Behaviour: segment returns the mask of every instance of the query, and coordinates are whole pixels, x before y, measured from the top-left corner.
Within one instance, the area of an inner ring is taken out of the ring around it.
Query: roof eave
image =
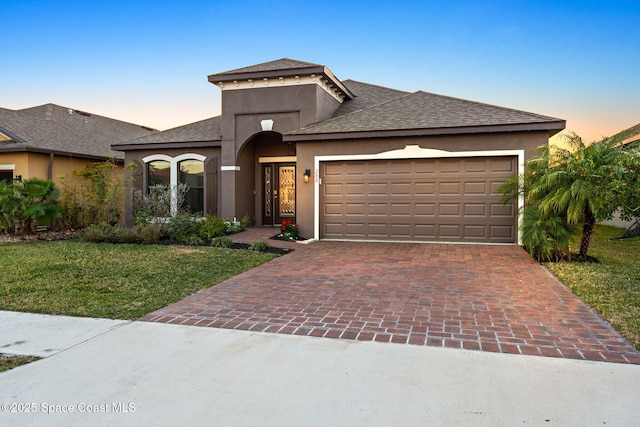
[[[0,144],[0,152],[25,152],[43,154],[50,154],[67,157],[78,158],[93,160],[103,160],[109,157],[114,157],[117,161],[122,161],[123,157],[116,157],[119,153],[106,153],[103,155],[96,155],[73,152],[71,152],[34,147],[26,145],[22,145],[11,147],[2,147]]]
[[[13,141],[13,142],[26,144],[26,141],[15,134],[9,131],[4,128],[0,128],[0,132]]]
[[[213,84],[231,82],[240,80],[287,77],[294,77],[302,75],[320,75],[324,78],[330,81],[348,98],[352,99],[356,96],[325,66],[312,66],[308,67],[304,67],[290,68],[278,70],[259,71],[232,73],[213,74],[208,76],[208,81]]]
[[[470,126],[460,127],[447,127],[419,129],[378,130],[370,131],[336,132],[308,134],[295,134],[283,135],[283,142],[297,142],[331,140],[358,139],[400,137],[433,136],[444,135],[515,132],[547,131],[550,137],[565,129],[567,123],[563,120],[551,122],[499,125]]]
[[[114,143],[111,147],[112,150],[127,152],[125,151],[156,149],[183,148],[201,148],[220,147],[222,143],[218,140],[208,140],[206,141],[168,142],[140,143],[127,143],[120,145]]]

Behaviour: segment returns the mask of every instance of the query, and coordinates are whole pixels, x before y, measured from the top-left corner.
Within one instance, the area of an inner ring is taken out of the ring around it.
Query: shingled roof
[[[622,144],[626,145],[640,141],[640,123],[632,127],[623,131],[616,135],[616,136],[620,135],[623,139]]]
[[[110,144],[148,135],[158,131],[141,126],[53,104],[45,104],[40,106],[19,110],[0,108],[0,132],[8,137],[8,140],[0,142],[0,152],[28,151],[60,154],[91,158],[101,158],[105,155],[123,159],[122,153],[112,150]]]
[[[356,96],[353,99],[344,101],[333,116],[334,118],[359,110],[380,104],[409,94],[409,92],[402,91],[381,86],[361,82],[352,80],[346,80],[342,83]]]
[[[396,136],[410,136],[491,132],[528,131],[547,131],[551,136],[565,128],[565,120],[508,108],[420,91],[412,93],[353,80],[340,81],[323,65],[283,58],[277,60],[214,74],[208,76],[209,82],[222,85],[236,80],[317,74],[331,78],[348,95],[330,119],[294,131],[283,135],[283,141],[300,142],[316,140]],[[114,144],[114,148],[125,150],[149,147],[154,144],[160,144],[164,147],[197,146],[209,146],[220,141],[220,116],[183,126],[131,141]]]
[[[151,146],[167,148],[177,148],[187,143],[191,146],[210,146],[219,144],[221,137],[221,117],[217,116],[205,120],[181,126],[129,141],[113,144],[113,148],[125,151],[126,150],[150,148]],[[350,80],[345,80],[344,85],[355,94],[355,98],[344,102],[334,115],[336,117],[355,111],[407,95],[407,92]]]
[[[181,146],[185,143],[189,143],[190,146],[211,146],[219,145],[221,137],[221,117],[217,116],[208,119],[170,129],[132,140],[127,141],[113,145],[114,148],[125,150],[140,148],[146,148],[160,144],[164,148],[171,148],[174,146]]]
[[[312,69],[323,68],[323,65],[300,61],[287,58],[283,58],[281,59],[262,63],[214,74],[211,76],[216,76],[235,75],[249,73],[262,73],[272,71]]]
[[[263,63],[219,73],[213,74],[208,76],[208,81],[217,85],[222,85],[228,82],[251,80],[299,77],[304,76],[320,76],[339,92],[346,99],[350,99],[354,96],[344,85],[326,66],[287,58],[277,60]]]
[[[404,135],[418,135],[487,132],[494,131],[540,130],[559,131],[563,129],[565,122],[559,119],[502,107],[419,91],[417,91],[370,107],[350,112],[319,123],[313,124],[288,134],[286,141],[300,141],[312,139],[345,138],[373,133],[383,136],[381,131],[390,137],[390,132],[400,132]]]

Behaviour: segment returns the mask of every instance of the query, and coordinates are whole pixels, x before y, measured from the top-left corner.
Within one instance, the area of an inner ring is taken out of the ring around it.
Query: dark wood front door
[[[295,222],[296,210],[295,202],[296,198],[295,189],[295,173],[296,169],[295,164],[271,163],[267,163],[262,165],[263,187],[263,225],[274,225],[281,224],[283,220],[291,220]]]

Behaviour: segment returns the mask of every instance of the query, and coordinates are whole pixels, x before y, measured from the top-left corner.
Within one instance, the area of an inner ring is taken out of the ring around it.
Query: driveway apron
[[[527,253],[516,245],[483,245],[339,242],[322,241],[309,245],[296,245],[292,252],[150,314],[141,319],[147,321],[320,337],[445,347],[484,351],[636,364],[640,364],[640,354],[606,322],[543,267],[530,259]]]

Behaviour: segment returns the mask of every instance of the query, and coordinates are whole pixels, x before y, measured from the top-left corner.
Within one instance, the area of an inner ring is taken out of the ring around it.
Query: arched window
[[[188,159],[178,162],[178,168],[179,174],[178,178],[180,184],[186,184],[188,189],[185,195],[185,202],[188,208],[191,213],[202,213],[204,210],[204,162],[200,160]]]
[[[204,164],[206,157],[202,155],[194,153],[186,153],[173,157],[163,154],[156,154],[145,157],[141,160],[146,163],[147,179],[148,187],[159,184],[163,185],[170,189],[171,195],[171,205],[170,210],[172,215],[176,214],[178,210],[178,199],[177,188],[179,184],[186,184],[188,189],[185,195],[185,202],[192,213],[200,213],[204,212],[204,189],[205,185],[204,180]]]
[[[170,172],[171,166],[170,162],[162,160],[155,160],[147,163],[148,169],[148,186],[151,187],[155,185],[161,184],[169,188],[171,184],[171,179]]]

